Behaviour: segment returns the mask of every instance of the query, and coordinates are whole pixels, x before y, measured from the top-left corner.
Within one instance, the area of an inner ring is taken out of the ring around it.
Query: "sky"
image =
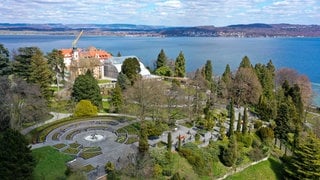
[[[311,24],[316,24],[320,25],[320,0],[0,0],[0,23],[51,23],[74,24],[115,24],[113,23],[126,24],[161,25],[170,26],[197,26],[204,25],[225,26],[233,24],[267,23],[272,24],[279,23],[302,24],[310,25]]]

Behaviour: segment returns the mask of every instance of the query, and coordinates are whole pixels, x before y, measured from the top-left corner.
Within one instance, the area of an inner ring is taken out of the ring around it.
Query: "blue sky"
[[[265,23],[280,23],[303,24],[320,24],[320,0],[0,0],[0,22],[5,23],[41,23],[86,24],[105,24],[120,23],[177,26],[190,26],[207,25],[224,26],[232,24]]]

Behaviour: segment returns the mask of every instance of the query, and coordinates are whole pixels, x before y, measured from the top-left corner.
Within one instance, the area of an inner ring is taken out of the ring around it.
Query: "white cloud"
[[[162,25],[215,25],[219,26],[232,24],[261,22],[264,23],[291,23],[314,24],[320,24],[320,2],[316,0],[236,0],[175,0],[82,0],[0,0],[0,12],[1,22],[8,22],[15,23],[19,22],[36,23],[123,23]]]

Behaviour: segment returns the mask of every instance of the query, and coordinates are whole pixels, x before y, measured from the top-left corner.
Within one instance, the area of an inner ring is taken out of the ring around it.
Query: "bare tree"
[[[309,106],[311,103],[312,94],[312,90],[311,83],[308,77],[304,75],[300,75],[296,70],[288,68],[281,68],[283,69],[279,69],[276,73],[276,84],[279,88],[286,80],[288,82],[290,86],[294,86],[292,85],[296,84],[299,86],[302,100],[304,106]]]
[[[239,68],[235,76],[235,78],[233,82],[233,97],[235,97],[235,102],[238,106],[242,104],[257,104],[262,93],[262,88],[257,76],[252,68]]]
[[[2,124],[6,122],[9,123],[9,127],[16,129],[20,129],[23,123],[29,122],[33,122],[41,120],[48,114],[47,107],[45,100],[42,96],[40,90],[39,86],[31,84],[29,84],[25,81],[19,78],[8,78],[5,76],[0,77],[0,103],[1,115],[0,120]]]
[[[154,116],[154,119],[158,119],[162,117],[162,113],[158,112],[161,110],[161,105],[165,104],[164,103],[164,97],[165,91],[163,87],[164,87],[161,81],[156,80],[152,79],[138,79],[134,84],[134,85],[128,88],[125,92],[125,102],[126,106],[125,109],[130,113],[136,115],[142,122],[148,116]]]

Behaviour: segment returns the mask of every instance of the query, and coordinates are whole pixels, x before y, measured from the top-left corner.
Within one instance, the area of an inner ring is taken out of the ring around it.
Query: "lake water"
[[[115,55],[119,52],[123,55],[135,55],[147,66],[153,67],[155,61],[160,50],[163,48],[168,58],[174,60],[182,50],[186,60],[186,67],[187,71],[194,71],[198,68],[202,67],[208,59],[212,60],[213,66],[214,74],[221,75],[227,63],[233,71],[237,68],[242,58],[246,55],[250,58],[252,64],[261,63],[266,63],[271,59],[277,68],[289,67],[295,69],[301,74],[307,75],[312,83],[313,89],[315,93],[320,94],[320,38],[221,38],[199,37],[118,37],[93,36],[82,36],[78,43],[78,47],[83,48],[90,46],[94,46],[105,50]],[[4,44],[7,49],[12,50],[21,47],[32,46],[36,46],[40,48],[45,52],[49,52],[54,48],[70,48],[75,36],[19,35],[0,35],[0,43]],[[320,106],[320,96],[314,97],[314,104]]]

